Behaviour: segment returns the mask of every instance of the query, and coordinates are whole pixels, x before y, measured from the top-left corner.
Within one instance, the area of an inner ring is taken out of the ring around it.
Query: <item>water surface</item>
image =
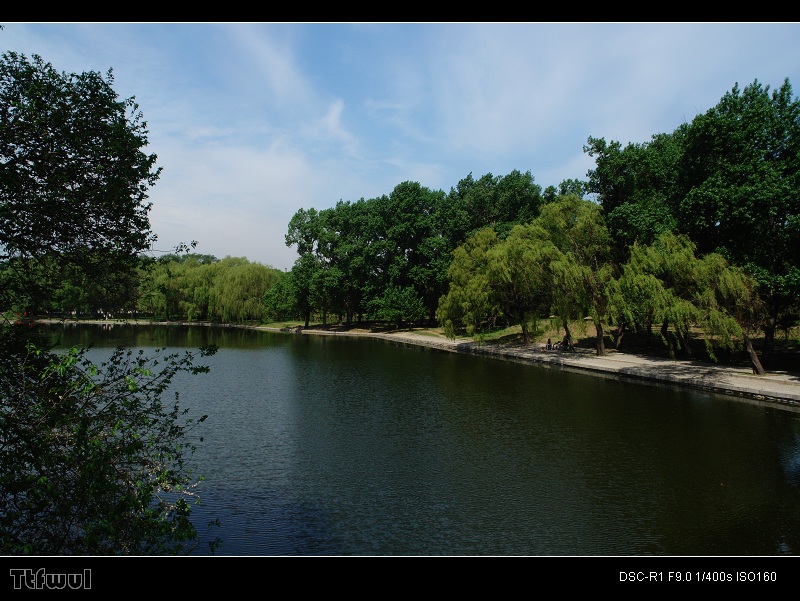
[[[203,502],[193,511],[198,526],[213,518],[220,518],[221,555],[498,555],[507,556],[714,555],[794,555],[800,551],[800,413],[761,405],[741,399],[667,386],[624,382],[551,368],[421,348],[382,340],[186,326],[56,326],[64,345],[93,343],[100,354],[118,345],[150,349],[167,345],[172,351],[218,343],[220,352],[206,360],[211,373],[178,379],[182,404],[198,414],[208,414],[195,457],[206,480],[201,486]]]

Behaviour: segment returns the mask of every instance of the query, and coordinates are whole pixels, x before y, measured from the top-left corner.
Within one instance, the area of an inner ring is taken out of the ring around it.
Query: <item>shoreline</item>
[[[800,376],[784,372],[770,372],[763,376],[757,376],[749,369],[700,363],[691,361],[663,359],[610,350],[603,356],[597,356],[594,350],[578,349],[574,353],[545,349],[543,343],[534,343],[528,346],[509,344],[480,344],[466,340],[453,340],[405,331],[381,333],[361,331],[357,332],[343,332],[309,329],[272,328],[257,325],[256,329],[279,331],[292,334],[371,337],[408,345],[421,346],[452,352],[485,356],[495,359],[538,365],[581,373],[654,385],[668,385],[705,391],[746,400],[760,405],[773,406],[800,412]]]
[[[39,319],[41,323],[56,323],[110,325],[172,325],[232,327],[299,335],[346,336],[377,338],[401,344],[423,347],[451,352],[484,356],[495,359],[538,365],[598,376],[614,378],[654,385],[667,385],[711,392],[749,401],[757,404],[800,412],[800,374],[778,371],[759,376],[749,369],[703,363],[694,361],[657,358],[609,349],[604,356],[597,356],[594,350],[579,348],[574,353],[545,349],[541,342],[528,345],[482,343],[460,339],[452,340],[442,336],[427,335],[408,330],[386,332],[354,331],[337,331],[302,327],[286,328],[252,325],[197,322],[130,321],[122,319],[106,320],[81,320]]]

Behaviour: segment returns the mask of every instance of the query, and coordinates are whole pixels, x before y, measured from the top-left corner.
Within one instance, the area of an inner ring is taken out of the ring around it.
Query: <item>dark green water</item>
[[[220,518],[221,555],[271,555],[734,556],[796,555],[800,553],[800,412],[763,406],[733,398],[669,387],[643,385],[474,356],[460,355],[377,340],[182,326],[115,326],[107,331],[100,326],[56,326],[64,345],[95,343],[100,355],[116,345],[149,348],[167,346],[172,350],[212,343],[220,345],[218,354],[206,360],[212,372],[179,380],[182,404],[198,414],[208,413],[196,459],[206,479],[201,488],[203,502],[194,512],[198,523]]]

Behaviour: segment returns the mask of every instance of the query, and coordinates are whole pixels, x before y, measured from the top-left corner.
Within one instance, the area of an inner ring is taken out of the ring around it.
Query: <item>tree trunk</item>
[[[762,356],[766,359],[770,358],[774,347],[774,343],[777,320],[773,315],[767,319],[763,329],[765,335],[764,338],[764,346],[762,350]]]
[[[757,354],[754,349],[751,339],[745,335],[744,338],[744,343],[745,349],[749,357],[754,374],[759,375],[765,375],[766,372],[761,363]]]
[[[599,320],[595,321],[596,333],[596,353],[599,357],[605,355],[604,336],[604,332],[602,324]]]
[[[675,360],[676,354],[675,342],[668,329],[668,321],[664,320],[662,324],[661,330],[661,334],[667,345],[670,358]]]
[[[524,313],[520,320],[521,324],[521,328],[522,332],[524,345],[527,346],[530,344],[530,334],[525,318]]]
[[[574,347],[572,341],[572,337],[566,320],[564,320],[563,325],[565,332],[561,345],[561,350],[566,350],[574,352]]]
[[[690,335],[688,329],[685,332],[681,330],[676,330],[679,336],[683,346],[683,353],[685,358],[689,360],[692,356],[692,350],[690,344]]]
[[[626,325],[623,321],[619,326],[615,340],[615,347],[617,350],[620,349],[626,328]]]

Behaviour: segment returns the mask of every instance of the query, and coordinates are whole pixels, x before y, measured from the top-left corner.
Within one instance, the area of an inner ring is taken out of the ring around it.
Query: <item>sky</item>
[[[775,90],[788,78],[796,98],[800,89],[800,23],[729,23],[431,22],[175,22],[153,23],[87,22],[4,22],[0,31],[0,50],[41,57],[62,72],[113,71],[113,87],[120,99],[135,97],[149,130],[146,154],[157,154],[161,176],[149,193],[151,230],[158,236],[153,255],[169,252],[182,243],[197,242],[194,252],[219,258],[240,257],[282,270],[290,270],[298,254],[284,243],[290,220],[298,210],[333,208],[339,201],[354,202],[390,194],[397,185],[409,181],[447,193],[466,177],[504,176],[515,170],[530,173],[543,190],[567,179],[586,180],[595,163],[583,150],[590,136],[627,145],[646,143],[656,134],[669,133],[715,106],[737,83],[741,89],[756,81]]]

